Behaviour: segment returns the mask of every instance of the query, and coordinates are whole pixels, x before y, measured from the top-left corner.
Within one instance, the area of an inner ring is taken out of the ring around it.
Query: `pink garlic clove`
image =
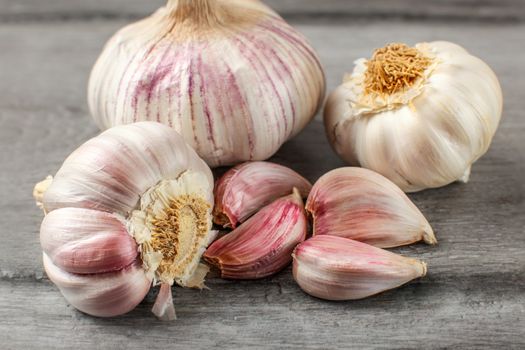
[[[89,274],[121,270],[135,261],[138,254],[138,247],[134,240],[128,232],[125,226],[115,215],[90,209],[72,208],[62,208],[50,212],[43,220],[40,232],[40,239],[43,250],[53,263],[58,267],[67,272],[81,274]]]
[[[295,187],[293,194],[279,199],[265,207],[235,230],[214,242],[207,250],[204,255],[205,260],[220,269],[222,278],[241,279],[254,279],[266,277],[279,271],[291,262],[291,254],[296,245],[305,240],[307,229],[307,220],[305,216],[301,196]]]
[[[43,261],[45,270],[49,278],[60,290],[66,300],[77,309],[83,312],[94,316],[103,317],[110,317],[124,314],[135,308],[143,299],[150,289],[151,281],[147,278],[143,269],[138,262],[134,263],[120,271],[88,275],[73,274],[65,271],[54,265],[50,258],[44,252]]]
[[[374,295],[381,292],[398,287],[416,278],[425,276],[427,270],[425,263],[415,259],[404,257],[370,245],[349,239],[335,236],[321,235],[312,238],[297,246],[294,252],[293,273],[294,279],[305,292],[316,297],[329,300],[344,300],[359,299]]]
[[[256,162],[247,162],[234,167],[227,172],[216,182],[214,191],[215,197],[214,222],[219,225],[235,228],[238,224],[243,222],[256,211],[278,198],[289,194],[295,186],[303,198],[307,197],[312,186],[310,182],[293,170],[283,166],[268,162],[258,161]]]
[[[422,240],[429,244],[433,244],[437,242],[430,224],[419,210],[401,190],[391,181],[379,174],[363,168],[351,167],[345,167],[331,171],[320,178],[314,185],[306,203],[306,209],[313,218],[313,235],[335,235],[360,241],[382,248],[393,247],[410,244]]]

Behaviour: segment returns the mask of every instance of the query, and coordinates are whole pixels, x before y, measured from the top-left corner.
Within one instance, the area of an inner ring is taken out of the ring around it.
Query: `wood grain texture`
[[[436,281],[434,275],[396,290],[365,300],[350,302],[325,302],[306,295],[288,278],[291,272],[287,269],[274,278],[252,282],[232,282],[215,279],[208,284],[211,289],[202,291],[174,289],[178,319],[170,324],[153,319],[150,311],[155,295],[151,292],[142,304],[127,315],[111,319],[91,318],[66,305],[57,289],[46,281],[8,281],[0,284],[0,294],[11,296],[0,300],[0,334],[4,349],[90,349],[96,347],[102,349],[282,349],[347,349],[398,348],[427,349],[434,348],[519,349],[525,346],[523,335],[525,297],[521,292],[525,286],[523,280],[510,286],[488,276]]]
[[[525,348],[525,120],[523,116],[525,81],[525,52],[521,49],[525,25],[471,25],[388,21],[342,25],[312,25],[303,23],[297,27],[309,37],[319,53],[326,70],[329,89],[333,89],[340,81],[344,72],[351,69],[352,61],[391,41],[417,42],[424,40],[446,39],[459,43],[491,65],[499,76],[504,90],[505,103],[503,120],[489,152],[474,166],[470,183],[454,185],[411,195],[435,229],[440,244],[434,248],[420,244],[395,250],[422,259],[429,263],[429,275],[404,287],[363,301],[335,303],[321,301],[303,294],[292,280],[289,268],[273,278],[260,281],[236,283],[213,278],[209,280],[210,291],[175,290],[179,321],[169,324],[157,322],[150,313],[154,298],[153,291],[136,310],[125,316],[108,320],[88,317],[68,306],[56,288],[46,279],[42,270],[38,231],[42,215],[34,205],[30,194],[34,183],[57,170],[64,158],[82,142],[98,133],[88,114],[85,93],[89,70],[106,40],[125,21],[96,20],[44,23],[5,23],[0,25],[0,133],[0,212],[0,329],[1,349],[71,348],[88,349],[95,347],[124,349],[189,348],[345,348],[350,344],[358,348]],[[343,165],[327,144],[319,116],[300,135],[283,146],[273,160],[292,167],[313,181],[327,171]]]
[[[434,0],[430,1],[412,0],[369,0],[365,3],[361,0],[263,0],[270,6],[285,17],[315,19],[323,18],[331,20],[338,19],[401,18],[419,20],[424,19],[449,20],[462,20],[521,21],[525,20],[525,7],[522,0]],[[75,0],[0,0],[0,18],[6,21],[19,21],[23,20],[44,21],[77,20],[99,18],[137,18],[150,13],[167,2],[164,0],[151,0],[147,1],[139,0],[93,0],[89,1]]]

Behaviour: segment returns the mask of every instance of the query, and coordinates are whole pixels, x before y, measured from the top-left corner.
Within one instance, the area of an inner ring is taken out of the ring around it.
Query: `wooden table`
[[[104,319],[89,317],[72,308],[43,273],[38,235],[42,214],[34,205],[31,193],[34,183],[58,169],[65,157],[81,143],[98,133],[86,106],[86,83],[91,66],[109,36],[126,23],[155,9],[162,1],[0,0],[0,239],[0,349],[110,349],[291,348],[305,349],[322,348],[525,348],[525,49],[525,8],[520,0],[486,0],[480,4],[472,0],[442,0],[423,3],[415,0],[331,1],[297,0],[271,1],[297,28],[309,37],[325,65],[329,89],[334,89],[356,58],[368,56],[372,49],[393,41],[415,42],[444,39],[459,43],[493,67],[502,82],[505,104],[502,122],[489,152],[474,165],[470,182],[410,195],[435,228],[439,246],[416,245],[394,250],[427,261],[430,274],[405,286],[362,301],[326,302],[307,296],[293,282],[289,268],[272,278],[251,282],[233,282],[211,277],[208,291],[174,289],[179,320],[168,324],[156,320],[150,312],[156,291],[152,291],[137,309],[122,317]],[[313,181],[328,170],[344,165],[331,150],[324,136],[319,115],[303,132],[284,146],[272,160],[292,167]]]

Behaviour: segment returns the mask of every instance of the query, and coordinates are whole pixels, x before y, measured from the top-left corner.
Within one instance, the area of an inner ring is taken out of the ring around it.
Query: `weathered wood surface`
[[[423,40],[445,39],[457,42],[488,62],[499,76],[504,90],[505,104],[503,120],[489,153],[475,164],[470,182],[410,195],[435,228],[439,241],[436,247],[420,245],[398,249],[401,253],[422,258],[429,263],[429,276],[403,287],[363,301],[335,303],[321,301],[305,295],[293,282],[289,268],[273,278],[260,281],[237,283],[210,278],[210,291],[175,290],[179,321],[169,324],[157,322],[149,312],[154,299],[153,291],[135,311],[125,316],[107,320],[94,318],[81,314],[68,305],[42,272],[38,232],[42,214],[34,207],[31,194],[33,184],[49,173],[54,173],[68,154],[97,131],[88,114],[84,93],[89,70],[106,39],[126,22],[117,18],[82,19],[85,8],[97,11],[94,6],[116,6],[120,1],[77,2],[42,0],[43,3],[63,5],[69,13],[79,13],[73,20],[63,21],[59,17],[33,21],[19,19],[0,23],[0,214],[0,349],[68,348],[89,349],[96,347],[121,349],[192,348],[348,348],[525,348],[525,128],[523,92],[525,88],[525,52],[522,48],[525,35],[525,24],[502,24],[378,21],[330,25],[301,21],[298,28],[309,37],[319,53],[326,69],[329,89],[334,89],[355,58],[368,55],[372,49],[391,41],[417,42]],[[273,160],[293,167],[313,181],[328,170],[343,165],[326,143],[319,116],[306,130],[280,150]],[[20,13],[50,12],[35,2],[0,0],[0,16],[11,16],[18,7]],[[126,8],[141,13],[150,11],[138,1],[131,1]],[[466,0],[436,2],[443,4],[473,3]],[[282,6],[292,8],[293,1],[284,1]],[[502,1],[502,8],[518,1]],[[484,6],[493,6],[496,1],[486,1]],[[332,2],[340,6],[347,2]]]
[[[425,19],[443,20],[494,21],[525,21],[525,5],[523,0],[369,0],[365,2],[356,0],[266,0],[266,2],[285,17],[298,19],[303,18],[308,20],[324,18],[332,21],[336,19],[350,20],[373,18],[398,18],[418,20]],[[76,0],[0,0],[0,19],[12,21],[29,20],[35,21],[56,20],[74,20],[90,18],[135,18],[151,12],[165,4],[167,0],[92,0],[88,1]]]

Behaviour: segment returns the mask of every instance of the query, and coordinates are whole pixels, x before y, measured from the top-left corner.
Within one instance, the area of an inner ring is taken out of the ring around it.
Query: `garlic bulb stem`
[[[173,0],[148,18],[123,28],[107,44],[91,73],[88,90],[88,100],[91,113],[97,124],[103,129],[144,120],[160,122],[175,129],[210,166],[232,165],[249,160],[263,160],[270,157],[289,139],[299,133],[314,116],[324,99],[325,81],[319,58],[305,38],[268,7],[256,0]]]
[[[168,0],[167,8],[176,22],[182,22],[186,20],[190,20],[199,25],[209,24],[213,24],[220,20],[217,15],[217,0]]]
[[[156,300],[152,309],[153,314],[157,316],[160,320],[164,321],[168,321],[175,320],[176,316],[171,289],[171,285],[167,283],[162,283],[158,294]]]

